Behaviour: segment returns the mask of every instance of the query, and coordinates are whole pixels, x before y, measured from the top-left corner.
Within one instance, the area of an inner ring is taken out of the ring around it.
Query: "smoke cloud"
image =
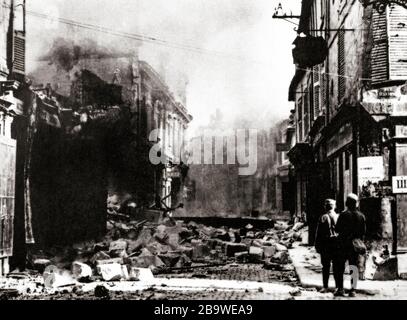
[[[96,59],[111,58],[115,57],[129,55],[129,53],[125,53],[115,49],[115,48],[104,46],[91,39],[84,39],[77,41],[67,39],[59,37],[54,40],[48,53],[39,58],[40,61],[47,61],[51,64],[68,72],[72,70],[79,60],[92,58]]]
[[[294,73],[290,47],[295,35],[294,26],[283,21],[272,19],[274,8],[278,6],[278,1],[266,0],[133,0],[86,0],[29,0],[28,10],[130,33],[136,33],[167,41],[162,45],[116,37],[106,33],[87,30],[76,26],[47,21],[28,15],[27,19],[28,67],[35,71],[35,62],[53,47],[55,39],[63,38],[64,41],[58,40],[64,50],[55,50],[51,60],[65,70],[75,64],[78,54],[99,54],[95,52],[79,51],[75,46],[79,44],[83,48],[87,45],[85,39],[91,39],[109,52],[116,50],[123,52],[138,50],[140,59],[145,60],[159,72],[174,93],[180,92],[188,83],[186,101],[188,109],[195,119],[191,125],[193,130],[210,122],[209,116],[218,108],[225,114],[225,121],[232,125],[244,118],[246,128],[255,128],[268,127],[276,120],[288,117],[291,106],[287,99],[288,86]],[[284,7],[288,13],[298,14],[300,6],[300,0],[285,0]],[[204,53],[194,50],[182,50],[174,48],[174,44],[187,44],[192,47],[204,49]],[[214,51],[223,53],[222,55],[210,54]]]

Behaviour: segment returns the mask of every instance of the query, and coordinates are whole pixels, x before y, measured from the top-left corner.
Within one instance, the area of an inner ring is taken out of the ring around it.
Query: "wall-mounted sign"
[[[351,123],[347,123],[341,127],[338,132],[327,141],[327,153],[328,157],[348,144],[352,142],[353,138],[353,132]]]
[[[368,90],[363,93],[363,100],[362,105],[370,114],[377,115],[407,116],[407,97],[406,93],[407,89],[406,85],[401,86],[392,86],[384,88]]]
[[[407,9],[407,2],[404,0],[360,0],[365,8],[366,7],[370,6],[371,4],[375,10],[379,13],[381,14],[385,13],[386,9],[387,6],[393,3],[401,6]]]
[[[407,193],[407,176],[394,176],[392,180],[392,190],[394,194],[402,194]]]
[[[384,180],[385,176],[384,163],[382,156],[376,156],[372,157],[361,157],[357,159],[358,167],[358,181],[359,191],[363,193],[370,193],[371,195],[373,190],[365,190],[366,188],[370,189],[371,188],[375,188],[374,184]]]
[[[398,138],[407,138],[407,126],[401,125],[396,125],[395,128],[395,137]]]
[[[394,87],[390,87],[388,88],[382,88],[377,90],[377,98],[380,99],[389,99],[396,98],[397,96],[396,91],[398,90]]]

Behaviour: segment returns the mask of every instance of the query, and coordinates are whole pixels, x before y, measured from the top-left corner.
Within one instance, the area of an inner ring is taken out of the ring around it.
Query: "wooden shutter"
[[[321,96],[320,98],[321,92],[321,78],[320,69],[321,71],[320,65],[318,65],[314,67],[313,72],[313,99],[313,108],[314,106],[313,115],[313,120],[314,120],[320,115],[321,105]]]
[[[389,76],[390,80],[407,80],[407,10],[401,6],[392,4],[389,9],[389,21],[388,25],[389,31]]]
[[[298,133],[299,141],[302,142],[303,138],[303,99],[304,98],[300,97],[297,102],[297,114],[298,120],[297,118],[298,126]]]
[[[345,32],[342,30],[338,32],[338,103],[340,104],[345,95],[346,90],[346,86],[345,69]]]
[[[320,113],[323,114],[324,114],[327,106],[327,100],[328,86],[327,88],[328,83],[327,78],[325,72],[325,66],[324,64],[322,68],[321,66],[320,83],[321,98],[320,103]]]
[[[0,258],[12,256],[13,246],[13,231],[14,209],[15,183],[15,170],[16,148],[16,142],[13,140],[0,135],[0,215]]]
[[[306,140],[310,129],[310,99],[310,93],[308,89],[308,87],[305,91],[304,98],[304,136],[304,140]]]
[[[373,10],[372,21],[372,27],[373,43],[371,55],[371,74],[372,84],[376,84],[388,80],[388,47],[387,16],[387,12],[381,13],[377,12],[377,10]]]
[[[25,36],[24,32],[19,31],[15,31],[14,44],[13,65],[13,73],[17,73],[23,75],[25,74]]]

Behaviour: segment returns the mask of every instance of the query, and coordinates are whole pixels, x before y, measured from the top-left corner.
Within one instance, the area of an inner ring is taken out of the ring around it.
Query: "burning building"
[[[4,153],[6,162],[2,162],[0,188],[6,190],[6,198],[1,199],[1,216],[0,245],[1,273],[8,273],[9,257],[13,257],[12,267],[24,267],[27,248],[40,249],[56,245],[66,245],[103,236],[106,228],[107,200],[114,198],[122,207],[128,199],[140,209],[148,208],[165,209],[172,206],[172,201],[178,201],[177,193],[181,188],[186,171],[181,161],[180,149],[188,123],[192,120],[185,106],[177,101],[164,82],[148,63],[139,60],[137,54],[123,53],[101,47],[90,41],[79,44],[57,39],[48,54],[44,56],[30,76],[31,81],[27,81],[24,74],[24,63],[7,65],[9,53],[15,55],[14,63],[21,52],[12,46],[19,43],[15,38],[22,36],[11,28],[14,39],[4,36],[4,40],[13,47],[3,54],[0,109],[0,152]],[[160,145],[160,154],[165,161],[157,165],[152,164],[149,158],[150,151],[153,145]],[[159,129],[159,136],[150,141],[150,132]]]
[[[107,197],[120,207],[130,200],[139,208],[153,208],[172,207],[172,200],[177,201],[177,193],[180,189],[185,171],[180,164],[180,150],[179,146],[183,144],[184,134],[188,124],[192,119],[183,105],[177,101],[161,78],[147,62],[140,61],[136,53],[125,53],[107,49],[89,41],[80,44],[58,39],[48,55],[44,56],[31,76],[35,83],[34,89],[44,94],[47,100],[54,101],[56,113],[61,121],[61,128],[56,132],[48,132],[49,139],[40,139],[43,143],[61,136],[62,141],[52,141],[53,145],[38,147],[45,158],[37,161],[38,165],[32,171],[37,175],[47,174],[53,177],[47,186],[54,190],[63,190],[60,201],[50,198],[45,202],[54,204],[67,202],[71,205],[77,204],[87,212],[91,211],[100,216],[105,215]],[[54,208],[47,211],[57,212],[61,217],[52,219],[60,223],[71,213],[78,216],[81,221],[85,215],[78,214],[78,208]],[[150,150],[154,144],[160,144],[164,162],[157,165],[152,164],[149,158]],[[88,225],[97,220],[98,230],[93,233],[93,237],[99,235],[105,224],[103,218],[89,218],[89,224],[78,221],[72,225]],[[81,240],[81,235],[69,232],[70,236],[64,236],[58,233],[64,241]],[[160,133],[155,139],[150,139],[151,132],[158,129]],[[72,151],[70,155],[65,154],[69,142]],[[44,190],[40,194],[48,196],[54,192]],[[100,203],[98,207],[85,208],[96,202]],[[78,183],[71,183],[74,176],[79,176]],[[98,194],[96,198],[84,199],[91,194]],[[54,231],[47,232],[47,237],[60,228],[50,228]],[[56,148],[63,153],[55,153],[49,151]],[[60,185],[69,178],[71,182]],[[57,241],[52,236],[52,244]]]

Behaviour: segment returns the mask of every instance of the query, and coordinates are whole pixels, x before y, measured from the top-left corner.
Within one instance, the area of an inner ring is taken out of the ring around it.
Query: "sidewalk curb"
[[[314,288],[318,289],[318,290],[323,288],[322,282],[322,278],[321,280],[321,284],[317,284],[312,281],[307,281],[304,276],[306,272],[304,267],[297,267],[294,265],[296,273],[298,277],[302,287],[307,288]],[[356,293],[370,295],[375,295],[380,294],[381,290],[377,289],[377,290],[366,289],[362,289],[358,288],[360,289],[356,289]],[[330,285],[329,288],[330,291],[334,291],[335,289],[336,288]],[[349,288],[345,286],[345,290],[349,290]]]
[[[306,267],[302,266],[301,262],[297,260],[293,253],[295,248],[289,250],[289,255],[300,283],[302,287],[307,288],[311,288],[322,289],[323,287],[322,282],[322,278],[317,281],[314,279],[310,279],[306,276],[310,274],[310,272]],[[381,290],[379,289],[371,289],[357,288],[356,293],[369,295],[373,295],[380,294]],[[350,288],[349,284],[345,283],[345,290],[349,290]],[[329,289],[333,291],[335,290],[335,286],[329,285]]]

